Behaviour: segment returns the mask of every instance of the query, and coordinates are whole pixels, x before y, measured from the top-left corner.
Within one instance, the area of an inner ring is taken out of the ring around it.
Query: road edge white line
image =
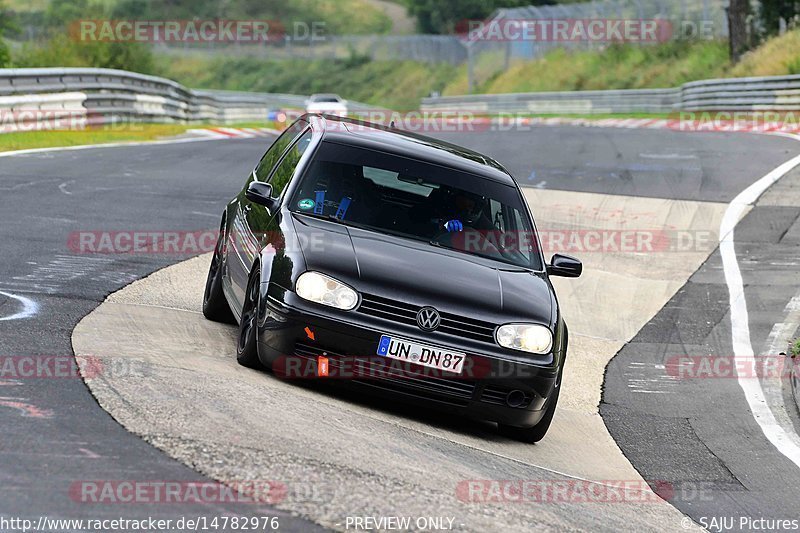
[[[0,294],[12,299],[16,300],[22,304],[23,308],[22,310],[12,315],[0,317],[0,321],[6,321],[24,319],[34,316],[38,313],[39,305],[34,301],[26,297],[2,291],[0,291]]]
[[[71,151],[100,148],[134,147],[139,146],[158,145],[179,144],[193,142],[202,142],[222,140],[214,137],[192,137],[188,138],[168,139],[149,141],[140,141],[109,143],[105,143],[81,145],[26,149],[0,152],[0,158],[5,157],[63,151]]]
[[[733,352],[737,359],[742,359],[749,372],[737,372],[737,381],[743,392],[753,417],[770,443],[783,455],[800,469],[800,449],[777,421],[769,405],[766,401],[760,380],[749,377],[755,375],[755,358],[750,336],[748,312],[744,293],[743,280],[736,256],[734,242],[734,230],[746,208],[754,204],[764,191],[786,174],[800,164],[800,154],[780,165],[738,194],[728,205],[720,225],[719,244],[725,279],[729,293],[731,332]],[[800,136],[791,136],[796,140],[800,141]]]

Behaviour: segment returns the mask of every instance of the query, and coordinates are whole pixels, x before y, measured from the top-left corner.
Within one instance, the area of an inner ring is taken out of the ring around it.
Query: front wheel
[[[204,316],[208,319],[213,321],[225,323],[236,323],[228,303],[223,293],[222,282],[222,272],[223,268],[222,249],[224,236],[224,232],[220,231],[217,243],[215,247],[206,282],[202,307]]]
[[[256,265],[252,271],[248,282],[242,314],[237,345],[237,362],[243,366],[250,368],[260,368],[261,364],[258,355],[257,345],[258,339],[258,312],[260,297],[260,269]]]
[[[561,386],[555,389],[551,399],[541,420],[534,426],[526,428],[498,424],[499,433],[508,438],[529,443],[535,443],[541,441],[549,430],[556,408],[556,407]]]

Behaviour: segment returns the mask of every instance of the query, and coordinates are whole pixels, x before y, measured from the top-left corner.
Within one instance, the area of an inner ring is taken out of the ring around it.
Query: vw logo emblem
[[[439,327],[441,320],[439,312],[434,307],[424,307],[419,310],[416,316],[416,320],[419,328],[425,331],[434,331]]]

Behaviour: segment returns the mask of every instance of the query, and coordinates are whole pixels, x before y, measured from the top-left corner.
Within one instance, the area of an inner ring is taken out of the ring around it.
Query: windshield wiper
[[[300,212],[294,211],[295,213],[323,220],[326,220],[346,225],[350,225],[348,223],[332,214],[320,214],[316,213]]]

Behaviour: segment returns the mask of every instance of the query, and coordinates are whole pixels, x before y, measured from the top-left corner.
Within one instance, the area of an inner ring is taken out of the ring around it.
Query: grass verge
[[[124,129],[117,129],[97,127],[84,130],[58,130],[17,132],[0,134],[0,152],[27,149],[58,147],[66,147],[84,145],[142,141],[150,141],[168,138],[182,134],[191,129],[215,127],[211,124],[148,124],[143,123],[129,126]],[[263,122],[248,122],[229,125],[223,127],[275,127],[273,123]]]

